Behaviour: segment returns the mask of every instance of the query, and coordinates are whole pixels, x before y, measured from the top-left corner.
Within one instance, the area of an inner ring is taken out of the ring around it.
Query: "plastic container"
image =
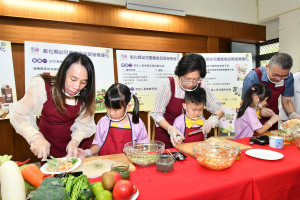
[[[114,163],[113,165],[112,163],[111,170],[111,171],[115,171],[120,173],[122,177],[122,179],[127,180],[131,179],[130,178],[130,174],[129,165],[125,163]]]
[[[275,136],[270,136],[269,139],[269,146],[273,148],[279,148],[279,149],[283,148],[284,141],[283,137]]]
[[[162,173],[166,173],[171,172],[174,168],[174,158],[171,156],[170,155],[162,154],[161,156],[160,154],[156,162],[156,167],[157,171],[158,171]]]

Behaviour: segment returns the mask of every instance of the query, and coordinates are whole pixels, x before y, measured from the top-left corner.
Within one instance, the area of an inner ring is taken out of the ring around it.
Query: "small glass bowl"
[[[161,172],[162,173],[167,173],[173,170],[174,168],[174,158],[172,156],[164,154],[161,155],[160,154],[156,162],[156,167],[157,171]]]

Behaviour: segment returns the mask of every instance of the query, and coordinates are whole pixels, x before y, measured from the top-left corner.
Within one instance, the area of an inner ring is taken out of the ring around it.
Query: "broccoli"
[[[38,187],[34,194],[31,198],[31,200],[65,200],[67,197],[67,193],[64,187],[64,182],[63,184],[60,178],[48,177],[42,182],[42,183],[40,187]]]

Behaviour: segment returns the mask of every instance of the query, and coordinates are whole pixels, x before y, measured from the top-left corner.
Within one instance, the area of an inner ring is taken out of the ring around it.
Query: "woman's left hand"
[[[67,157],[78,157],[78,142],[75,140],[71,140],[68,145],[67,148],[67,153],[68,151]]]

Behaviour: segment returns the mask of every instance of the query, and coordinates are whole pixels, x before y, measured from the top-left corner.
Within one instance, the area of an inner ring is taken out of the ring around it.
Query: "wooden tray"
[[[195,157],[194,153],[193,152],[193,145],[199,142],[190,142],[192,143],[187,143],[181,144],[176,146],[175,148],[193,157]],[[217,138],[222,141],[223,142],[224,142],[228,143],[233,144],[240,147],[240,150],[245,150],[250,149],[253,147],[246,145],[242,144],[237,142],[231,141],[227,139],[219,137]]]
[[[82,162],[85,162],[98,159],[107,159],[112,160],[119,163],[125,163],[129,164],[129,167],[130,171],[135,171],[136,169],[136,167],[128,160],[127,156],[123,153],[119,154],[114,154],[102,156],[99,156],[87,158],[84,158],[83,157]]]

